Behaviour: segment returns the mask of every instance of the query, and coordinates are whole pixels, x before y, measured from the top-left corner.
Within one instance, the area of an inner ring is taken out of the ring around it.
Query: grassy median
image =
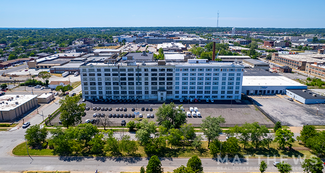
[[[310,150],[302,145],[297,141],[293,143],[293,149],[288,151],[284,151],[277,149],[277,144],[275,143],[270,144],[270,149],[264,148],[256,149],[251,147],[244,149],[242,145],[239,154],[238,152],[239,157],[244,157],[244,155],[250,155],[250,157],[267,157],[269,154],[270,158],[274,156],[279,157],[282,155],[286,155],[290,158],[299,156],[309,158],[312,154]],[[190,157],[194,155],[204,158],[211,158],[213,157],[210,153],[208,149],[208,142],[204,140],[201,149],[196,149],[190,146],[178,147],[167,145],[166,149],[158,156],[163,157],[176,157],[185,158]],[[144,157],[149,157],[145,152],[144,147],[139,145],[138,150],[134,154],[130,155],[126,154],[127,153],[122,153],[118,155],[113,155],[109,152],[104,152],[101,156],[113,157],[116,156],[133,157],[131,156]],[[29,148],[30,155],[35,156],[56,156],[53,153],[53,149],[33,149]],[[28,156],[26,148],[26,144],[25,142],[18,145],[13,149],[12,154],[19,156]],[[86,153],[79,153],[75,156],[93,156]]]

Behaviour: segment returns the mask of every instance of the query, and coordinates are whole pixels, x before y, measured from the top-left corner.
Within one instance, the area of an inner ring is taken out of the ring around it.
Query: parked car
[[[123,111],[123,110],[122,106],[119,110],[122,111]]]
[[[151,114],[151,118],[154,118],[154,114]]]
[[[94,119],[97,115],[97,113],[94,113],[93,115]]]
[[[112,118],[112,114],[109,114],[108,117],[111,118]]]
[[[132,108],[132,111],[135,111],[135,108]]]
[[[27,122],[23,124],[22,127],[23,128],[28,128],[26,127],[30,126],[30,122]]]
[[[85,102],[87,100],[83,99],[82,102]]]
[[[276,168],[279,163],[280,165],[280,162],[274,162],[273,164]]]
[[[196,113],[198,117],[201,117],[201,113],[199,112]]]
[[[143,115],[141,114],[140,113],[139,118],[143,118]]]
[[[77,93],[72,93],[71,97],[72,96],[75,96],[76,94]]]
[[[97,111],[101,110],[101,108],[99,107],[97,107]]]
[[[128,118],[131,118],[133,116],[130,114],[128,114]]]
[[[189,117],[191,117],[191,114],[192,113],[188,112],[185,114]]]
[[[197,112],[198,110],[198,108],[196,107],[194,107],[194,111]]]
[[[191,108],[189,109],[191,112],[194,111],[193,107],[189,107]]]
[[[120,118],[123,118],[124,116],[124,114],[122,114],[121,113]]]
[[[150,118],[150,114],[147,114],[147,118]]]
[[[126,121],[124,120],[121,121],[121,126],[125,126],[126,125]]]
[[[108,110],[111,111],[112,111],[112,110],[111,106]]]
[[[119,111],[119,108],[116,108],[116,111]]]
[[[119,118],[120,118],[120,114],[117,114],[116,117]]]
[[[135,118],[135,114],[132,114],[132,118]]]
[[[127,108],[124,108],[125,113],[127,110]]]
[[[193,110],[192,115],[193,117],[197,117],[197,115]]]
[[[146,109],[143,107],[142,106],[141,111],[144,111]]]
[[[53,94],[56,96],[59,94],[56,92]]]
[[[113,114],[112,117],[115,118],[116,118],[116,114]]]
[[[152,107],[151,109],[150,107],[150,111],[153,111]]]
[[[95,111],[96,109],[96,107],[91,108]]]
[[[105,114],[103,113],[102,112],[101,117],[105,117]]]
[[[90,119],[86,119],[85,122],[86,123],[90,123],[91,122]]]

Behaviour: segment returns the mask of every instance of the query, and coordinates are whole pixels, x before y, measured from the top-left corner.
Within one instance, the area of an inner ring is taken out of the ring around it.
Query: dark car
[[[123,108],[121,106],[120,111],[123,111]]]
[[[106,106],[104,110],[107,111],[108,111],[108,108]]]
[[[111,118],[112,118],[112,114],[109,114],[108,117]]]
[[[109,111],[113,111],[112,110],[111,106],[110,108],[108,108]]]
[[[132,114],[132,118],[135,118],[135,114]]]
[[[124,111],[127,111],[127,108],[124,108]]]
[[[105,114],[103,113],[102,112],[101,117],[105,117]]]
[[[143,107],[142,106],[141,111],[144,111],[146,109]]]
[[[149,111],[149,108],[146,108],[146,111]]]
[[[83,117],[87,115],[86,114],[84,111],[82,114]]]
[[[126,121],[124,120],[121,121],[121,126],[125,126],[126,125]]]
[[[106,109],[103,107],[102,106],[101,111],[104,111]]]
[[[135,108],[132,108],[132,111],[135,111]]]
[[[98,112],[100,110],[102,109],[99,107],[97,107]]]
[[[115,118],[116,118],[116,114],[113,114],[112,117]]]
[[[87,111],[91,109],[88,107],[86,107],[85,110],[87,110]]]
[[[116,111],[119,111],[119,108],[116,108]]]
[[[91,123],[93,124],[96,123],[96,119],[91,119],[90,122]]]
[[[96,109],[96,107],[93,107],[94,112]]]
[[[120,116],[120,114],[117,114],[116,117],[119,118]]]
[[[151,114],[151,118],[154,118],[154,114]]]
[[[150,107],[150,111],[153,111],[152,107],[151,109]]]
[[[131,118],[133,116],[130,114],[128,114],[128,118]]]
[[[22,127],[23,128],[28,128],[26,127],[30,126],[30,122],[27,122],[23,124]]]
[[[124,116],[124,114],[121,114],[120,117],[123,118]]]
[[[75,96],[76,94],[77,93],[72,93],[71,97],[72,96]]]

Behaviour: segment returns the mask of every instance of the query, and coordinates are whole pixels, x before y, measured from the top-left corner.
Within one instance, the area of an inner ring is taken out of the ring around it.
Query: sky
[[[0,0],[0,27],[29,28],[59,28],[82,27],[142,27],[159,26],[163,27],[176,26],[180,26],[217,27],[217,14],[219,10],[219,27],[247,27],[280,28],[325,28],[325,0],[315,0],[311,1],[301,0],[273,0],[269,1],[263,0],[188,0],[186,1],[180,0],[81,0]]]

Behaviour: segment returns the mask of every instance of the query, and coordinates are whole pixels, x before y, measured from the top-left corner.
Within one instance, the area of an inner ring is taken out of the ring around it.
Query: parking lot
[[[200,103],[175,103],[176,106],[183,105],[185,112],[188,112],[190,107],[197,107],[199,112],[201,113],[201,117],[191,117],[193,116],[187,118],[187,123],[191,123],[198,128],[202,122],[202,120],[208,116],[216,117],[221,116],[225,118],[226,122],[223,126],[225,127],[244,124],[246,122],[250,123],[255,122],[265,125],[269,126],[273,126],[273,123],[267,118],[251,104],[246,102],[239,103],[227,101],[219,101],[221,102],[209,103],[204,102]],[[97,124],[101,127],[103,122],[108,121],[109,126],[120,126],[123,119],[126,123],[132,120],[138,119],[140,115],[136,115],[135,118],[131,118],[134,113],[135,112],[140,112],[138,113],[144,115],[142,116],[150,121],[156,121],[156,113],[158,109],[162,104],[160,103],[109,103],[93,102],[85,101],[86,105],[89,109],[84,117],[82,117],[82,124],[88,119],[90,120],[95,119],[100,122]],[[59,115],[53,121],[52,119],[52,124],[58,124],[59,120]],[[127,108],[127,111],[116,111],[116,108]],[[147,118],[147,114],[153,114],[155,118]],[[141,109],[143,107],[149,109],[148,111],[144,110],[143,112]],[[94,113],[102,115],[100,116],[93,117]],[[112,108],[111,112],[110,110],[105,111],[105,108]],[[128,114],[132,114],[130,119]],[[110,119],[109,114],[113,115]],[[125,114],[127,114],[128,116],[126,119]],[[92,109],[96,106],[96,110]],[[97,107],[101,109],[97,111]],[[135,111],[131,110],[135,107]],[[117,114],[120,116],[117,119]],[[122,119],[121,114],[124,114]],[[113,114],[115,114],[115,118],[114,119]],[[149,110],[152,108],[152,111]]]
[[[253,98],[262,109],[276,120],[281,121],[283,125],[297,126],[301,126],[305,124],[316,125],[325,125],[325,104],[313,105],[308,105],[302,104],[282,98],[275,96],[254,96],[250,98]],[[317,113],[317,108],[319,109]]]

